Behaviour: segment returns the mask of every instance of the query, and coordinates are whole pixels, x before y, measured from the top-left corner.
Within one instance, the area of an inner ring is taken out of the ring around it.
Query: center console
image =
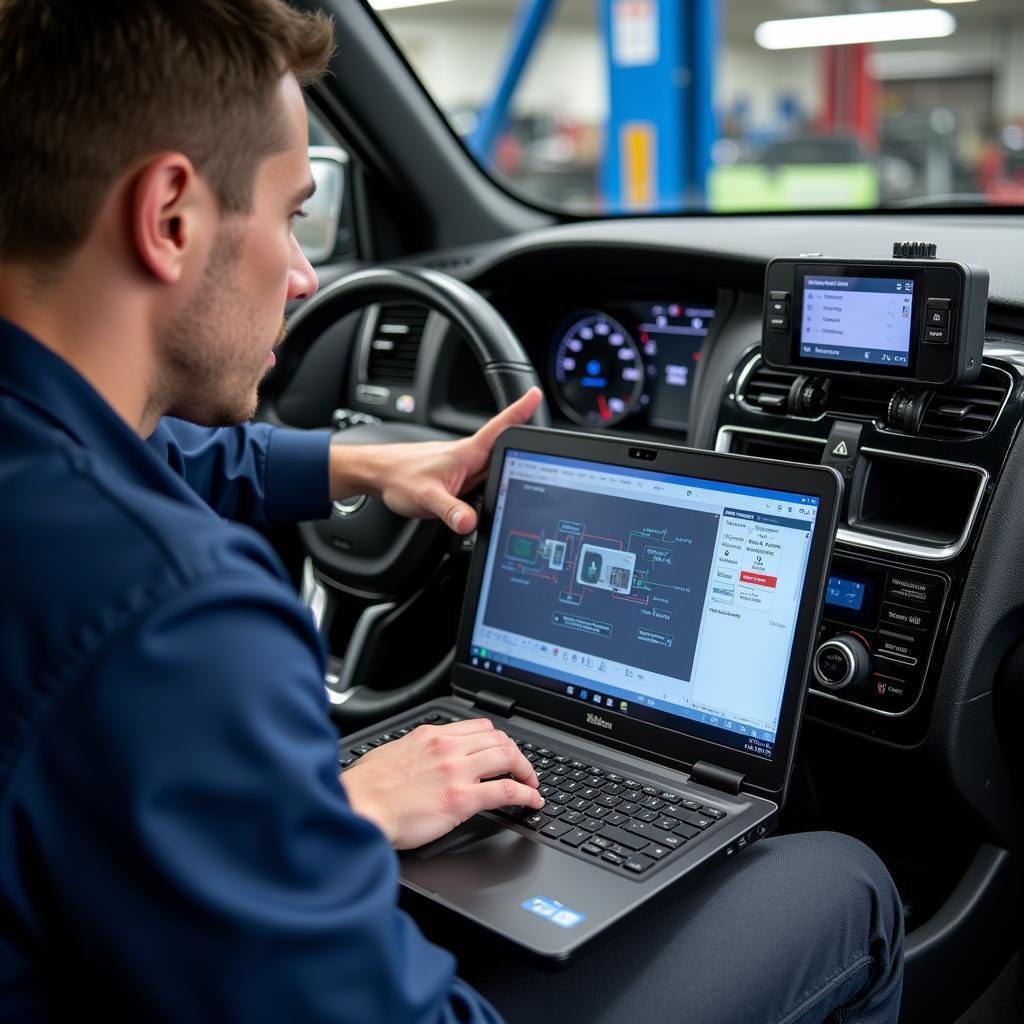
[[[761,338],[748,348],[728,381],[716,425],[715,447],[720,451],[832,465],[845,479],[846,493],[810,677],[809,715],[900,743],[915,743],[925,735],[952,623],[988,503],[1022,416],[1020,352],[985,344],[984,320],[987,274],[980,268],[930,258],[927,249],[897,247],[897,258],[872,262],[803,258],[771,261],[766,276]],[[937,313],[941,326],[930,327],[927,317]]]

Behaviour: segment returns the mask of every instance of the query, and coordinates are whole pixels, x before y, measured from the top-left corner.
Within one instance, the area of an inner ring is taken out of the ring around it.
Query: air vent
[[[402,385],[411,384],[414,379],[419,348],[429,310],[424,307],[412,304],[385,304],[380,307],[371,338],[367,367],[367,379],[379,383]]]
[[[783,370],[778,370],[768,367],[758,358],[751,373],[743,387],[741,397],[747,404],[763,411],[776,413],[784,415],[787,410],[788,395],[799,374]]]
[[[1009,379],[1004,371],[985,366],[978,382],[936,392],[925,413],[919,432],[921,436],[943,439],[967,439],[982,436],[990,429],[1008,393]],[[837,418],[886,422],[892,397],[899,388],[898,384],[864,378],[833,376],[818,411]],[[742,389],[741,398],[745,405],[785,417],[790,393],[794,382],[800,374],[766,367],[758,357]]]
[[[884,420],[894,385],[864,379],[833,377],[815,395],[800,418],[812,418],[822,412],[843,418]],[[793,383],[801,376],[807,381],[813,378],[823,384],[826,376],[820,372],[799,372],[771,369],[758,359],[743,389],[743,400],[749,405],[766,412],[786,415]],[[800,408],[805,399],[801,392],[789,408]]]
[[[880,382],[862,378],[833,377],[826,410],[831,415],[841,418],[867,419],[885,421],[889,403],[897,386],[890,382]]]
[[[991,428],[1007,395],[1008,383],[1004,373],[991,367],[984,367],[977,382],[936,392],[925,413],[920,430],[922,436],[946,439],[964,439],[982,436]]]

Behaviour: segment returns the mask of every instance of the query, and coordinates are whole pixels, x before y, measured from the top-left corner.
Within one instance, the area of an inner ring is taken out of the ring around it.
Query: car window
[[[866,10],[842,0],[760,0],[521,0],[369,0],[391,35],[471,153],[497,180],[539,204],[584,214],[874,208],[882,206],[1015,204],[1024,202],[1024,8],[1018,0],[879,1]]]

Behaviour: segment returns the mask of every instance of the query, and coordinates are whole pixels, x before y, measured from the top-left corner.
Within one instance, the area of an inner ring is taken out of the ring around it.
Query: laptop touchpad
[[[480,816],[475,816],[444,836],[412,852],[419,859],[429,859],[443,853],[463,853],[480,851],[492,840],[497,840],[504,836],[521,837]]]
[[[458,879],[461,887],[486,889],[519,877],[535,866],[542,852],[542,845],[477,815],[443,837],[417,850],[404,853],[403,858],[406,862],[417,861],[425,868],[428,864],[435,883],[442,883],[442,878]]]

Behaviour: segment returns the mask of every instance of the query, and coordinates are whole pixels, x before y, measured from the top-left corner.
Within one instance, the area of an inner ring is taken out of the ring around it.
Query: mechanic
[[[334,45],[331,22],[271,0],[0,0],[0,534],[3,544],[0,626],[4,666],[0,707],[0,1019],[43,1020],[82,1015],[176,1021],[497,1021],[496,1006],[515,1019],[750,1021],[894,1021],[902,978],[902,915],[894,885],[875,855],[850,838],[824,834],[771,839],[650,911],[558,976],[466,951],[461,964],[493,1003],[455,976],[455,961],[398,909],[396,849],[425,843],[481,809],[512,803],[541,807],[533,768],[487,720],[423,728],[365,758],[338,783],[336,734],[326,711],[322,641],[260,528],[327,515],[331,498],[373,492],[403,516],[439,516],[459,534],[473,530],[476,514],[458,495],[481,479],[494,438],[506,425],[527,421],[541,398],[534,390],[464,441],[330,450],[328,434],[249,425],[288,300],[311,296],[317,280],[291,232],[311,185],[302,87],[323,73]]]

